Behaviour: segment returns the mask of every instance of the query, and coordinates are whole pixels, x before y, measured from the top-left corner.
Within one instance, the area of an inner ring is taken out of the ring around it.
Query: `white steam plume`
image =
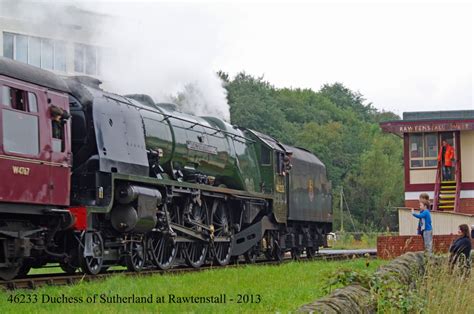
[[[230,116],[225,89],[213,66],[219,45],[219,29],[216,17],[201,4],[201,7],[191,4],[152,3],[134,2],[96,2],[71,0],[61,2],[51,1],[0,0],[0,12],[7,8],[22,14],[41,29],[50,29],[52,38],[74,38],[79,31],[72,25],[82,25],[81,35],[102,48],[101,69],[100,77],[104,82],[104,89],[121,94],[133,94],[142,93],[150,95],[156,102],[172,102],[178,100],[181,110],[192,114],[217,116],[229,122]],[[99,13],[99,18],[87,18],[88,14],[70,15],[74,11],[66,6],[71,5],[84,10]],[[193,16],[195,22],[197,14],[197,23],[193,25],[187,24],[187,17]]]
[[[193,114],[217,116],[229,122],[230,116],[226,90],[212,65],[219,34],[214,26],[215,20],[212,15],[201,12],[202,16],[198,25],[187,25],[186,17],[200,10],[179,4],[175,5],[160,3],[131,3],[103,4],[100,10],[109,16],[101,26],[98,35],[105,46],[102,73],[106,85],[120,93],[148,93],[156,102],[171,102],[178,101],[182,111]]]

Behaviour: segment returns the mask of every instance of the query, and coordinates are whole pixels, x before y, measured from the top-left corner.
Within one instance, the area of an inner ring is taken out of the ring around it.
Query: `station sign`
[[[415,133],[438,132],[453,131],[474,130],[474,121],[462,121],[440,122],[406,122],[400,121],[398,122],[386,122],[380,124],[383,130],[387,132],[403,134],[404,133]]]

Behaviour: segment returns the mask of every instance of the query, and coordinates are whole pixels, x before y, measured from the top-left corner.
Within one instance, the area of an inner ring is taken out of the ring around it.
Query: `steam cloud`
[[[88,39],[102,48],[100,76],[103,80],[105,89],[121,94],[131,94],[142,93],[150,95],[157,102],[177,102],[181,110],[192,114],[217,116],[227,121],[231,120],[225,87],[212,65],[215,55],[215,50],[219,43],[219,33],[215,23],[216,18],[210,14],[189,5],[175,4],[134,2],[100,3],[72,1],[62,2],[82,9],[101,14],[100,25],[89,25],[91,21],[80,21],[80,16],[72,16],[67,6],[57,4],[52,1],[45,1],[39,6],[28,1],[0,0],[0,8],[9,8],[26,15],[41,27],[46,24],[51,28],[51,23],[60,17],[65,24],[69,18],[74,23],[85,26]],[[186,25],[186,15],[200,13],[198,25]],[[61,32],[59,37],[71,38],[67,32],[78,31],[71,27],[61,27],[54,32]]]

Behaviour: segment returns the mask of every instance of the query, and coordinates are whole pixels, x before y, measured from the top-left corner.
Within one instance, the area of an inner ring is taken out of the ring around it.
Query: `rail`
[[[86,282],[105,279],[118,274],[128,276],[146,276],[160,274],[175,274],[198,271],[203,271],[213,269],[233,268],[245,266],[251,263],[241,261],[225,266],[206,265],[200,268],[180,267],[172,268],[168,270],[146,269],[140,272],[132,272],[125,270],[116,270],[110,271],[93,276],[80,273],[69,275],[62,273],[52,274],[30,275],[25,278],[8,281],[4,281],[0,280],[0,289],[8,290],[25,289],[34,289],[45,286],[57,286],[70,285],[79,282],[87,281]],[[319,260],[326,261],[340,260],[369,257],[372,258],[376,257],[376,253],[372,251],[362,252],[334,253],[320,253],[312,258],[302,257],[298,260],[302,262],[307,262]],[[283,262],[262,260],[256,262],[257,265],[277,265]],[[283,263],[294,261],[290,258],[284,258]]]

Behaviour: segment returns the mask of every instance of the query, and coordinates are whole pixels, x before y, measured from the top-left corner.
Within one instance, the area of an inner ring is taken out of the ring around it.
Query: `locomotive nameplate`
[[[216,147],[202,143],[195,142],[187,140],[189,141],[185,142],[187,143],[187,147],[188,149],[198,151],[215,155],[217,155],[217,147]]]
[[[29,176],[30,172],[30,168],[26,167],[14,166],[12,166],[12,170],[13,174],[28,176]]]

